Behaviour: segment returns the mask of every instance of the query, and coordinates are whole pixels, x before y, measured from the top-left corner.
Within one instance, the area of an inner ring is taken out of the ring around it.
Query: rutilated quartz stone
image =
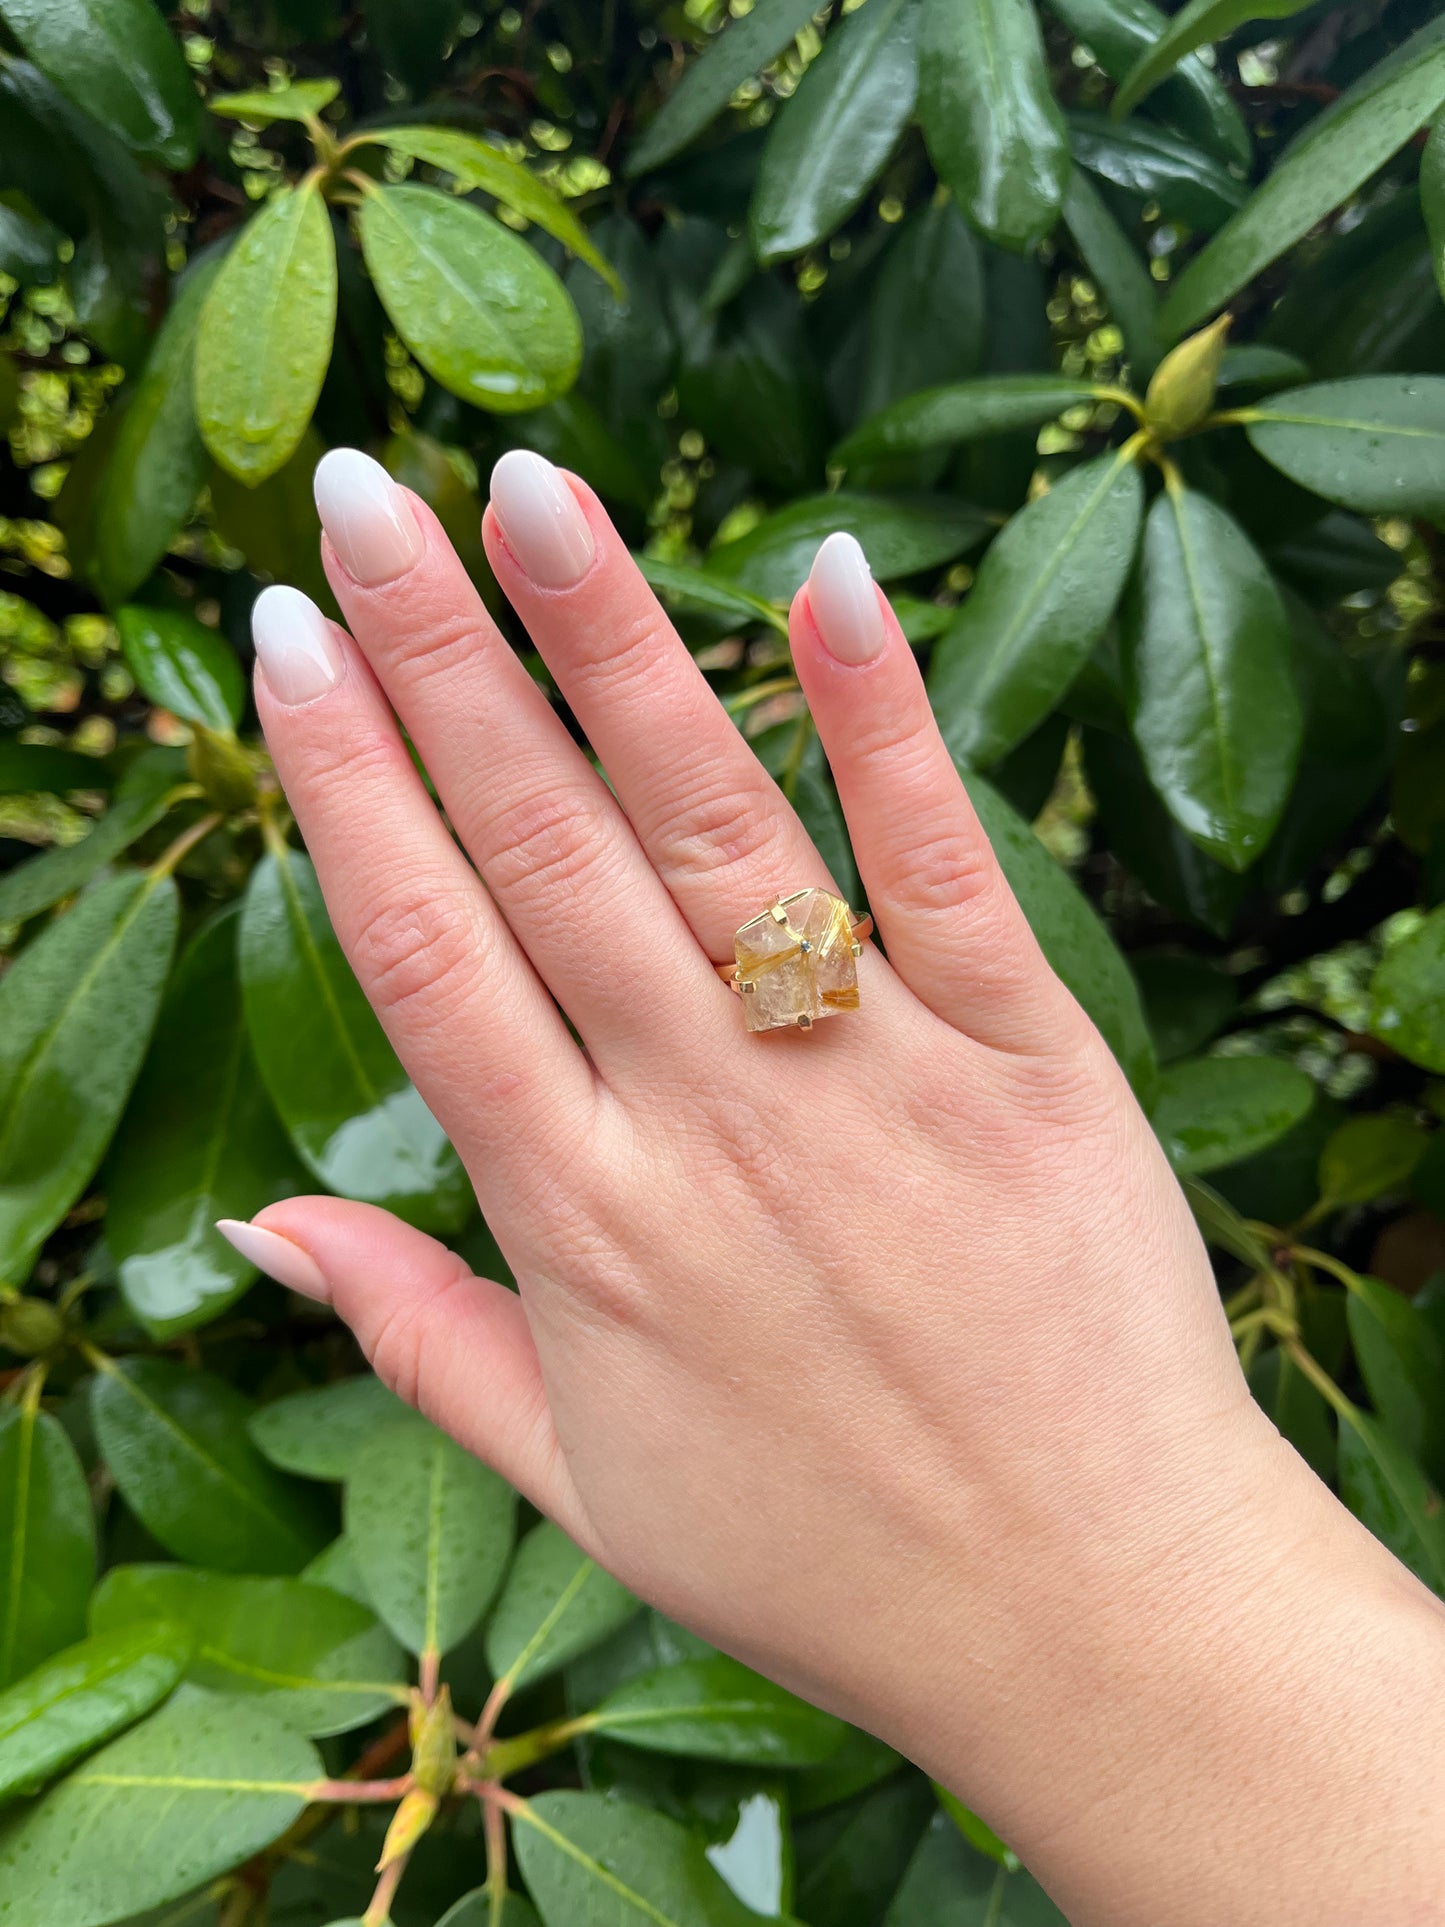
[[[735,937],[737,980],[749,1032],[786,1027],[807,1028],[822,1017],[858,1008],[859,1000],[852,920],[846,904],[826,890],[814,888],[793,893],[742,927]]]

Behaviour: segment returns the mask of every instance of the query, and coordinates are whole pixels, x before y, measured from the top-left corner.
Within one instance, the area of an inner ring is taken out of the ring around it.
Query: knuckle
[[[398,735],[390,728],[367,724],[355,731],[332,737],[323,731],[311,746],[303,780],[312,799],[323,808],[349,807],[359,792],[388,786],[410,770],[409,759]]]
[[[385,899],[369,910],[353,935],[350,958],[373,1006],[383,1015],[405,1010],[409,1016],[423,1012],[430,1023],[444,1023],[453,1015],[472,987],[486,948],[475,918],[444,887],[431,892],[415,888],[401,896]]]
[[[428,1381],[428,1347],[431,1334],[446,1330],[445,1305],[453,1293],[472,1284],[471,1272],[459,1257],[454,1268],[428,1290],[412,1293],[398,1290],[363,1340],[363,1349],[380,1379],[408,1405],[425,1412]]]
[[[910,914],[949,914],[997,896],[999,885],[998,872],[986,847],[957,827],[949,825],[914,830],[905,853],[901,853],[897,872],[886,880],[883,894],[896,907]]]
[[[447,679],[475,662],[485,643],[485,633],[476,610],[448,608],[433,611],[425,608],[414,618],[402,624],[385,649],[390,666],[405,676],[411,686],[419,688],[436,678]]]
[[[697,783],[683,804],[664,819],[653,838],[658,866],[671,871],[709,874],[725,868],[754,865],[779,844],[784,824],[772,786],[739,779],[735,770],[729,769]]]
[[[597,634],[586,654],[584,668],[597,691],[617,687],[627,688],[641,681],[651,686],[659,657],[676,645],[672,629],[659,608],[630,608]]]
[[[600,883],[599,872],[606,869],[613,840],[606,796],[568,789],[530,794],[507,806],[496,818],[491,835],[492,854],[487,867],[490,881],[511,899],[524,902],[563,893],[576,886]]]

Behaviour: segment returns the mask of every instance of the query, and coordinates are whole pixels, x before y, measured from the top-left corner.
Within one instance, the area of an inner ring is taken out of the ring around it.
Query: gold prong
[[[810,1014],[805,1012],[800,1014],[797,1020],[797,1027],[802,1030],[810,1030],[813,1026],[813,1019]]]
[[[861,956],[863,948],[861,942],[854,941],[851,946],[851,953],[856,958]]]
[[[769,906],[768,914],[775,921],[781,925],[786,925],[788,921],[787,913],[783,907],[782,900],[780,899]]]
[[[742,994],[754,994],[756,990],[756,982],[749,979],[734,979],[735,986]]]

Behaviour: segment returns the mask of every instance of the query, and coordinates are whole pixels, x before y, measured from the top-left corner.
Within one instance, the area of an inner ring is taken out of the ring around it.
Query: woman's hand
[[[709,689],[588,488],[526,452],[499,462],[483,533],[497,577],[608,773],[604,783],[490,619],[431,513],[359,453],[338,451],[317,472],[329,574],[354,642],[292,590],[267,590],[255,609],[259,712],[344,948],[409,1072],[460,1153],[521,1293],[472,1277],[449,1251],[372,1208],[316,1197],[273,1207],[236,1239],[282,1281],[334,1303],[387,1381],[512,1481],[626,1584],[726,1649],[896,1743],[983,1812],[1078,1920],[1142,1927],[1282,1920],[1277,1896],[1319,1895],[1311,1920],[1406,1919],[1419,1893],[1412,1799],[1439,1798],[1439,1608],[1328,1498],[1249,1400],[1201,1241],[1149,1127],[1101,1039],[1046,965],[997,866],[938,733],[911,652],[850,537],[829,539],[791,613],[794,663],[834,772],[881,940],[858,960],[861,1009],[803,1033],[746,1034],[738,999],[717,975],[738,926],[783,893],[831,881],[802,826]],[[1371,1769],[1351,1709],[1393,1695],[1401,1648],[1415,1678],[1433,1655],[1435,1724],[1413,1712]],[[1284,1830],[1261,1868],[1259,1816],[1311,1771],[1330,1821],[1303,1849]],[[1325,1859],[1364,1830],[1389,1849],[1361,1871]],[[457,840],[430,801],[394,719],[416,744]]]

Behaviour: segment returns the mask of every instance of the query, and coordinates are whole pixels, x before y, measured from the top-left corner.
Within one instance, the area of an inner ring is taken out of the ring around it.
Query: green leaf
[[[1322,1480],[1334,1483],[1338,1457],[1336,1434],[1329,1406],[1320,1391],[1300,1370],[1290,1353],[1279,1346],[1257,1354],[1247,1372],[1249,1387],[1257,1403],[1280,1432]]]
[[[189,1636],[177,1626],[153,1622],[104,1633],[64,1649],[0,1695],[0,1804],[20,1794],[32,1794],[79,1757],[127,1727],[166,1698],[181,1678],[189,1652]]]
[[[109,1162],[107,1233],[123,1296],[153,1337],[167,1338],[209,1322],[250,1286],[257,1271],[214,1230],[217,1217],[247,1220],[266,1204],[296,1188],[296,1163],[256,1074],[244,1021],[236,962],[237,917],[233,908],[204,928],[184,955],[163,1003],[155,1037]]]
[[[1139,119],[1118,126],[1102,115],[1079,113],[1068,116],[1070,146],[1076,162],[1107,181],[1146,202],[1155,200],[1165,218],[1208,232],[1215,230],[1248,198],[1249,187],[1238,175],[1180,134]]]
[[[586,1716],[588,1729],[646,1750],[767,1767],[810,1766],[827,1759],[841,1744],[845,1728],[840,1720],[811,1706],[732,1659],[719,1655],[659,1669],[624,1683]]]
[[[366,17],[367,42],[390,74],[399,78],[414,97],[425,96],[441,83],[447,59],[454,49],[466,11],[466,0],[370,0]]]
[[[1279,821],[1298,765],[1303,723],[1294,679],[1288,615],[1266,566],[1237,524],[1209,498],[1181,486],[1161,493],[1148,514],[1138,573],[1121,614],[1124,691],[1134,738],[1153,784],[1176,820],[1196,844],[1229,868],[1241,873],[1259,858]]]
[[[486,140],[453,128],[417,126],[368,130],[365,136],[392,151],[429,164],[447,173],[469,189],[479,189],[563,244],[607,282],[619,301],[626,296],[620,276],[600,252],[572,208],[521,162],[514,161]]]
[[[757,1927],[758,1916],[735,1897],[709,1863],[701,1838],[666,1816],[596,1794],[554,1790],[530,1800],[514,1813],[513,1842],[521,1870],[546,1927]]]
[[[324,448],[313,424],[304,435],[296,451],[277,473],[251,488],[213,462],[208,480],[215,531],[242,554],[253,574],[302,588],[326,613],[340,615],[320,560],[320,522],[314,499],[313,475]]]
[[[250,1437],[270,1461],[282,1469],[312,1479],[339,1481],[347,1477],[357,1455],[379,1426],[408,1416],[410,1409],[372,1373],[286,1396],[258,1410],[249,1421]]]
[[[340,82],[332,79],[294,80],[277,89],[245,91],[212,96],[207,103],[212,113],[261,126],[284,120],[305,123],[316,119],[341,91]]]
[[[1070,408],[1097,397],[1100,385],[1059,375],[995,376],[937,386],[908,396],[864,421],[834,449],[831,460],[842,467],[895,454],[911,454],[1051,421]]]
[[[1312,0],[1188,0],[1150,49],[1139,58],[1118,89],[1110,108],[1113,115],[1120,119],[1157,87],[1187,55],[1208,44],[1226,39],[1239,27],[1257,20],[1286,18],[1303,10]]]
[[[106,1364],[92,1384],[91,1410],[98,1443],[122,1496],[153,1537],[180,1559],[225,1572],[285,1573],[297,1571],[319,1548],[324,1538],[323,1516],[313,1494],[267,1465],[251,1443],[246,1431],[251,1402],[220,1378],[159,1358],[132,1358]]]
[[[816,9],[816,0],[759,0],[749,13],[730,23],[700,55],[684,67],[680,79],[631,150],[625,173],[632,178],[661,164],[679,152],[721,112],[739,86],[777,58],[810,22]]]
[[[322,1763],[310,1743],[257,1708],[184,1687],[165,1707],[82,1765],[42,1800],[25,1809],[0,1834],[0,1927],[98,1927],[180,1896],[238,1865],[277,1838],[301,1814],[310,1787],[322,1776]]]
[[[1370,985],[1371,1004],[1370,1031],[1410,1061],[1436,1073],[1445,1073],[1445,905],[1430,912],[1408,936],[1390,946],[1376,969]]]
[[[751,627],[761,621],[781,635],[787,632],[786,620],[773,604],[721,580],[701,569],[667,562],[645,553],[638,553],[633,557],[645,580],[666,603],[676,602],[741,620]]]
[[[80,1195],[106,1148],[141,1064],[158,1005],[175,937],[179,908],[174,882],[132,872],[102,885],[27,947],[0,981],[0,1280],[22,1283],[42,1242]]]
[[[1068,1927],[1064,1917],[1025,1870],[999,1863],[993,1854],[963,1835],[947,1814],[937,1814],[914,1854],[886,1916],[884,1927]]]
[[[919,1773],[896,1774],[864,1795],[828,1812],[816,1814],[795,1830],[797,1853],[796,1907],[812,1927],[853,1927],[861,1919],[880,1922],[931,1819],[939,1817],[931,1788]],[[955,1838],[960,1838],[950,1822],[943,1821]],[[937,1917],[930,1917],[927,1927],[938,1927]]]
[[[331,356],[337,304],[337,264],[331,223],[314,176],[297,186],[283,188],[247,223],[223,260],[201,310],[195,350],[196,415],[205,444],[222,468],[251,488],[280,470],[297,448],[311,420]]]
[[[1429,238],[1436,279],[1441,292],[1445,297],[1445,114],[1436,119],[1427,141],[1420,165],[1420,193],[1422,209]]]
[[[164,1565],[114,1567],[103,1579],[91,1605],[91,1627],[101,1633],[161,1619],[185,1629],[192,1645],[186,1674],[194,1684],[215,1692],[254,1695],[282,1723],[316,1737],[348,1732],[405,1700],[403,1653],[369,1610],[331,1589],[290,1578],[241,1577]]]
[[[1203,1173],[1252,1155],[1278,1139],[1308,1112],[1315,1099],[1315,1085],[1303,1071],[1279,1059],[1261,1056],[1192,1058],[1166,1067],[1160,1075],[1158,1095],[1151,1112],[1151,1121],[1177,1174]]]
[[[219,635],[183,611],[130,605],[118,610],[116,620],[124,659],[142,693],[152,702],[189,721],[201,723],[213,730],[229,734],[239,717],[244,699],[244,683],[240,665],[233,651]]]
[[[1258,452],[1290,478],[1319,495],[1368,515],[1445,516],[1445,377],[1377,376],[1295,388],[1278,400],[1258,404],[1247,411],[1247,434]]]
[[[1426,122],[1445,98],[1445,41],[1425,39],[1422,49],[1400,63],[1387,60],[1368,74],[1288,148],[1253,196],[1175,280],[1162,309],[1162,325],[1171,340],[1195,328],[1367,181]]]
[[[73,1445],[58,1421],[27,1403],[0,1409],[0,1542],[6,1553],[0,1568],[0,1687],[8,1686],[53,1653],[80,1638],[85,1631],[85,1612],[96,1565],[95,1531],[90,1493]]]
[[[123,412],[99,496],[90,572],[103,599],[112,606],[125,601],[149,577],[192,512],[205,482],[206,460],[195,413],[194,360],[200,313],[221,262],[217,255],[196,263],[179,286]]]
[[[528,243],[470,204],[429,187],[406,184],[368,191],[359,214],[359,230],[367,267],[394,326],[421,365],[446,389],[481,408],[506,414],[531,409],[557,398],[570,387],[580,366],[582,343],[578,314],[562,282]]]
[[[327,917],[314,868],[306,857],[288,850],[267,856],[251,876],[243,909],[240,950],[242,988],[253,1051],[271,1098],[303,1160],[328,1189],[387,1207],[430,1230],[457,1230],[469,1214],[473,1199],[460,1161],[405,1074],[348,966]]]
[[[1018,1872],[1020,1865],[1018,1858],[981,1818],[939,1783],[933,1782],[934,1791],[944,1812],[952,1821],[969,1844],[1008,1872]]]
[[[1205,958],[1190,953],[1136,953],[1131,960],[1162,1063],[1200,1052],[1219,1032],[1236,1012],[1240,994],[1235,978]]]
[[[1429,1141],[1416,1120],[1408,1114],[1392,1111],[1352,1117],[1336,1129],[1326,1143],[1320,1159],[1319,1182],[1322,1201],[1334,1208],[1367,1203],[1386,1195],[1405,1191]]]
[[[748,216],[753,249],[758,261],[766,266],[800,253],[828,237],[856,209],[889,158],[912,114],[918,81],[912,0],[876,0],[836,26],[803,76],[795,95],[776,111],[760,160]]]
[[[1039,27],[1029,0],[921,0],[919,63],[919,117],[934,167],[977,229],[999,244],[1022,252],[1048,236],[1059,213],[1071,169],[1062,115],[1053,98]]]
[[[1419,1467],[1375,1420],[1351,1406],[1341,1412],[1339,1443],[1340,1494],[1353,1513],[1411,1570],[1438,1593],[1445,1593],[1445,1504]]]
[[[1052,709],[1093,650],[1110,619],[1133,564],[1143,512],[1143,485],[1132,454],[1121,450],[1106,453],[1068,473],[1056,486],[1016,515],[986,553],[971,591],[933,654],[929,693],[946,742],[958,761],[985,768],[1026,736]]]
[[[380,1428],[354,1458],[344,1489],[345,1528],[363,1582],[381,1618],[411,1653],[447,1653],[478,1623],[498,1590],[512,1550],[516,1494],[501,1479],[443,1433],[413,1420]]]
[[[73,791],[107,790],[114,781],[114,770],[98,756],[45,743],[21,742],[14,734],[0,735],[0,795],[36,792],[65,793]]]
[[[0,16],[29,58],[60,90],[140,154],[166,168],[185,169],[194,161],[200,126],[199,100],[181,51],[151,0],[2,0]]]
[[[943,565],[979,542],[991,524],[978,509],[942,496],[892,497],[842,492],[794,500],[740,538],[714,548],[707,557],[706,571],[769,601],[787,601],[805,579],[825,535],[839,528],[853,534],[862,544],[876,579],[884,582]]]
[[[1350,1338],[1360,1372],[1380,1420],[1393,1439],[1437,1481],[1445,1477],[1445,1408],[1439,1392],[1445,1381],[1445,1338],[1431,1319],[1400,1292],[1368,1275],[1356,1277],[1350,1287],[1346,1307]]]
[[[974,375],[981,365],[987,329],[987,265],[983,249],[954,203],[932,201],[907,219],[885,253],[881,270],[873,277],[866,307],[853,326],[866,337],[866,354],[847,402],[854,417],[872,417],[911,396]],[[888,462],[858,485],[887,490],[931,486],[948,466],[941,448],[926,462]]]
[[[521,1542],[486,1631],[486,1659],[495,1680],[505,1680],[514,1692],[548,1675],[618,1631],[639,1609],[639,1602],[552,1524],[544,1520]]]
[[[528,1901],[514,1894],[503,1894],[499,1910],[495,1908],[491,1895],[486,1888],[479,1888],[459,1899],[437,1923],[437,1927],[541,1927],[539,1917]]]
[[[1212,1188],[1196,1178],[1184,1177],[1181,1186],[1201,1234],[1209,1245],[1227,1252],[1256,1270],[1263,1270],[1271,1261],[1268,1248],[1234,1208]]]
[[[1148,1102],[1157,1074],[1155,1055],[1138,992],[1127,963],[1093,908],[1029,827],[983,778],[964,771],[968,793],[1009,884],[1020,903],[1049,964],[1094,1022],[1143,1101]]]
[[[1139,254],[1083,171],[1075,167],[1063,203],[1063,219],[1088,270],[1099,286],[1110,314],[1124,338],[1126,353],[1135,379],[1141,382],[1153,371],[1162,351],[1161,315],[1154,284]]]
[[[79,843],[57,846],[0,877],[0,923],[22,922],[80,890],[84,884],[159,821],[172,804],[177,785],[184,780],[184,761],[175,751],[157,749],[141,753],[116,789],[111,807]]]

